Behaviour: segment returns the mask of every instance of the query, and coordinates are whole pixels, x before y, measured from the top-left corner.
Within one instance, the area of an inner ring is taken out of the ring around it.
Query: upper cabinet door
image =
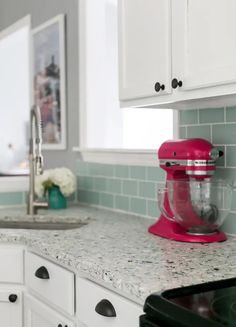
[[[183,81],[183,85],[179,90],[195,89],[208,87],[231,83],[236,81],[236,44],[235,40],[236,22],[235,18],[236,8],[236,0],[179,0],[172,2],[173,22],[172,26],[173,36],[173,77]]]
[[[124,100],[154,96],[163,95],[171,92],[171,0],[119,0],[119,57],[120,79],[120,100]]]

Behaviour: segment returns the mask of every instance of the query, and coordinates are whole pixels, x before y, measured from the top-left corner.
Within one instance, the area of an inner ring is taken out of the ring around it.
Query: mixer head
[[[216,168],[216,161],[219,157],[223,156],[223,152],[214,147],[210,142],[204,139],[198,138],[191,139],[170,140],[163,143],[159,149],[158,153],[158,157],[160,162],[160,167],[166,171],[171,179],[179,178],[183,178],[184,175],[190,176],[199,179],[207,178],[212,175],[213,175]]]

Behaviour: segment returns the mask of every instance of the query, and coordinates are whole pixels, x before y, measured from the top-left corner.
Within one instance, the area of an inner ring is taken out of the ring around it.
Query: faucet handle
[[[41,155],[37,155],[35,158],[35,171],[36,175],[39,175],[43,173],[43,157]]]

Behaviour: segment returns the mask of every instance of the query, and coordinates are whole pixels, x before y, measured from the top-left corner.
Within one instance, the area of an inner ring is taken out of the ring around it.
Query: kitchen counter
[[[227,278],[236,277],[236,237],[230,237],[226,242],[207,244],[198,244],[182,243],[168,240],[149,234],[146,230],[153,220],[146,219],[114,212],[81,206],[58,211],[47,211],[44,216],[39,216],[37,220],[49,220],[54,221],[68,219],[73,221],[78,220],[88,223],[79,229],[59,231],[11,229],[0,229],[0,242],[26,245],[30,250],[51,260],[73,271],[83,277],[88,278],[138,303],[143,304],[146,297],[153,292],[176,287]],[[8,209],[0,210],[0,220],[30,220],[34,218],[24,215],[25,209]]]

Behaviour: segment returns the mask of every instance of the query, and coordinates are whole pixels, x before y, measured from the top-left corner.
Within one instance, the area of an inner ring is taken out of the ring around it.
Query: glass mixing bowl
[[[228,214],[231,208],[232,188],[229,184],[223,181],[197,180],[192,179],[194,180],[175,180],[167,181],[166,188],[158,190],[158,202],[160,210],[168,219],[173,220],[178,223],[191,233],[209,233],[214,232],[217,228],[221,226]],[[168,205],[174,216],[169,215]]]

